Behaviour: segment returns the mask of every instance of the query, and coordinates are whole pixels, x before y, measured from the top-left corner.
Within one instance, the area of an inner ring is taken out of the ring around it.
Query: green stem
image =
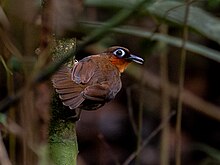
[[[168,70],[168,54],[167,47],[166,43],[162,42],[159,43],[160,57],[160,69],[161,83],[161,93],[162,97],[161,110],[161,122],[165,125],[162,131],[161,137],[161,141],[160,158],[160,165],[169,165],[169,150],[170,146],[169,141],[169,135],[170,131],[169,124],[166,120],[167,117],[170,113],[170,106],[169,99],[170,101],[169,93],[169,89]],[[160,30],[161,33],[166,34],[167,34],[167,26],[163,25],[161,25]]]
[[[75,115],[75,112],[67,107],[62,105],[62,103],[56,93],[52,101],[52,112],[50,125],[49,132],[49,144],[50,156],[52,160],[55,165],[76,165],[77,161],[78,147],[77,143],[77,139],[75,127],[75,122],[74,122],[70,120],[66,120],[69,119],[67,118]]]
[[[69,121],[69,122],[59,120],[55,122],[54,120],[53,124],[54,124],[51,129],[55,128],[55,131],[50,132],[49,147],[50,145],[50,156],[52,160],[55,165],[76,165],[76,163],[78,151],[77,141],[75,129],[75,124]]]
[[[180,71],[179,78],[178,98],[177,113],[176,130],[176,137],[177,135],[176,142],[176,165],[181,165],[181,139],[182,135],[181,130],[182,112],[182,109],[183,95],[182,95],[184,87],[185,67],[186,55],[186,51],[185,47],[188,36],[188,33],[187,20],[189,12],[190,0],[186,0],[186,6],[184,19],[183,34],[183,39],[181,53]]]

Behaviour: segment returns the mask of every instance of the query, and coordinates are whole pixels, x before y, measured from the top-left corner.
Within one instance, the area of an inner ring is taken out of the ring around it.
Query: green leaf
[[[190,7],[188,16],[188,20],[187,22],[188,26],[194,29],[202,34],[208,38],[220,43],[220,19],[217,18],[213,16],[207,12],[197,7],[191,6]],[[173,22],[175,23],[182,24],[184,23],[185,9],[186,7],[184,3],[182,3],[174,1],[164,1],[160,2],[157,2],[149,6],[147,10],[152,14]]]
[[[7,122],[7,116],[5,114],[1,113],[0,114],[0,124],[1,122],[4,126]]]
[[[218,150],[212,147],[205,144],[195,144],[194,146],[193,144],[193,149],[203,151],[204,152],[211,157],[216,160],[220,162],[220,150]]]
[[[113,28],[112,31],[119,33],[130,35],[131,35],[144,38],[148,38],[152,40],[158,41],[162,41],[176,47],[182,47],[182,40],[181,38],[173,37],[168,35],[157,33],[153,33],[136,27],[128,26],[122,26],[124,27],[117,28]],[[188,41],[186,41],[185,49],[192,52],[196,53],[205,57],[211,59],[215,61],[220,62],[220,52],[202,45],[194,42]],[[82,22],[82,24],[83,26],[88,28],[89,29],[93,28],[97,28],[103,25],[102,23],[92,22]]]
[[[191,5],[189,10],[188,19],[187,25],[191,28],[208,38],[219,43],[220,43],[220,20],[199,7],[193,6]],[[143,12],[147,15],[148,14],[154,15],[167,21],[175,23],[183,26],[185,13],[186,4],[181,2],[167,0],[165,1],[161,1],[153,2],[155,1],[150,1],[142,8]],[[87,5],[101,7],[107,8],[105,7],[120,8],[125,8],[130,10],[132,5],[134,5],[137,0],[135,1],[130,1],[120,0],[116,1],[108,0],[86,0],[85,3]]]
[[[86,5],[99,7],[112,8],[131,8],[132,6],[135,2],[132,2],[132,3],[126,0],[119,0],[115,1],[105,0],[85,0],[85,2],[84,2]]]

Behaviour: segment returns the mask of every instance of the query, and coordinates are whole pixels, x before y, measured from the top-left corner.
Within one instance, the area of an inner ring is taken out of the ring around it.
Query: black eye
[[[119,57],[122,57],[126,55],[126,52],[122,49],[118,49],[114,51],[113,54]]]

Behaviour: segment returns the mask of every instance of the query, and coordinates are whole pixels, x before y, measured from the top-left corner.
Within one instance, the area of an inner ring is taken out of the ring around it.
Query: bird
[[[120,46],[113,46],[108,48],[103,52],[95,55],[91,55],[84,58],[74,63],[73,68],[63,65],[52,77],[52,83],[61,100],[64,106],[68,106],[72,111],[77,109],[80,111],[76,118],[79,119],[80,114],[82,110],[87,110],[89,111],[96,110],[105,105],[109,101],[113,100],[122,87],[121,77],[121,73],[123,73],[127,67],[132,61],[139,64],[143,64],[144,62],[143,58],[137,56],[132,54],[127,48]]]

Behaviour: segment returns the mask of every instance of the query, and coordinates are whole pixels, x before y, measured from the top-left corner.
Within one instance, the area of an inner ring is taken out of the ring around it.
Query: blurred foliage
[[[220,31],[218,27],[220,20],[211,15],[204,10],[195,6],[190,6],[189,16],[187,22],[188,26],[201,33],[208,38],[212,39],[217,42],[219,42]],[[145,13],[145,15],[148,14],[154,15],[159,17],[163,20],[161,21],[166,20],[174,23],[183,24],[185,7],[184,3],[172,1],[157,1],[159,2],[155,2],[147,4],[143,10]],[[89,5],[103,7],[115,7],[111,5],[116,5],[117,7],[126,8],[128,9],[133,5],[134,1],[130,1],[126,3],[122,0],[119,1],[118,0],[116,4],[111,1],[107,0],[104,0],[104,2],[100,0],[87,0],[85,3]],[[144,14],[143,11],[142,14]],[[108,4],[110,5],[105,5]],[[128,5],[123,5],[126,4]]]
[[[208,7],[212,8],[210,9],[215,9],[219,7],[220,3],[220,0],[208,0],[207,4],[208,2]]]
[[[0,123],[4,125],[5,124],[7,123],[7,116],[4,114],[0,113]]]
[[[189,10],[189,14],[187,20],[187,25],[192,28],[201,33],[208,38],[209,38],[217,42],[220,42],[218,35],[219,37],[220,35],[220,31],[219,26],[220,20],[214,17],[205,11],[197,7],[191,6]],[[154,14],[161,17],[160,18],[166,19],[175,23],[182,24],[183,24],[184,21],[185,7],[182,3],[170,1],[164,1],[166,2],[162,2],[156,3],[149,7],[149,11],[153,14]],[[157,9],[159,8],[160,10]]]
[[[8,65],[14,72],[19,71],[21,71],[22,67],[22,65],[21,61],[20,61],[15,57],[13,55],[13,58],[12,56],[8,62]]]
[[[204,152],[217,162],[220,163],[220,159],[219,154],[220,156],[220,150],[218,150],[205,144],[196,144],[191,147],[195,150],[203,151]]]

